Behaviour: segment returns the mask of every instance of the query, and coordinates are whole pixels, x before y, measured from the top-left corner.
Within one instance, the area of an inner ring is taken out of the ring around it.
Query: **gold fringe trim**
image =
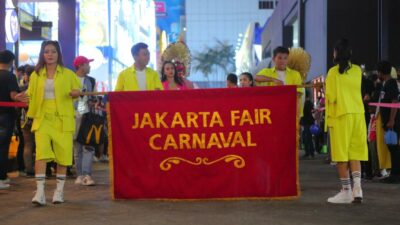
[[[300,181],[299,170],[299,154],[300,148],[299,150],[300,144],[300,116],[301,114],[300,109],[303,107],[300,107],[301,102],[301,98],[297,98],[297,103],[296,122],[296,155],[296,180],[297,192],[297,196],[295,197],[299,198],[301,195]]]
[[[114,184],[114,165],[112,145],[112,134],[111,119],[111,115],[110,104],[108,101],[106,104],[107,119],[108,125],[108,147],[109,165],[110,189],[112,200],[117,200],[115,199]]]
[[[165,198],[149,198],[129,199],[114,199],[112,200],[123,201],[129,201],[133,200],[138,201],[156,201],[177,202],[191,202],[212,201],[224,201],[253,200],[257,200],[261,201],[270,200],[296,200],[299,198],[299,194],[295,196],[277,197],[233,197],[221,198],[217,198],[193,199],[185,199]]]

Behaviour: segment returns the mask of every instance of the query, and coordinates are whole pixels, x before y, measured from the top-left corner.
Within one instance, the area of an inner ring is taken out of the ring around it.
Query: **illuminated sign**
[[[9,43],[14,43],[18,40],[19,36],[19,28],[18,17],[16,11],[13,9],[7,9],[6,12],[5,22],[6,38],[6,42]]]
[[[167,15],[166,4],[164,1],[156,1],[155,4],[156,10],[156,14],[157,18],[159,16],[165,16]]]

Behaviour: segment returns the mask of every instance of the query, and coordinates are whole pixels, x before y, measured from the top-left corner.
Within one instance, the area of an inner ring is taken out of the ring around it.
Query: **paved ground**
[[[251,225],[265,224],[278,225],[305,225],[318,224],[331,225],[335,224],[346,225],[359,224],[394,225],[400,225],[400,184],[393,185],[370,182],[363,182],[365,201],[362,205],[332,205],[325,203],[327,197],[336,193],[339,188],[334,167],[322,163],[322,155],[314,160],[301,160],[300,165],[300,172],[302,196],[299,200],[289,201],[207,201],[185,202],[139,201],[114,201],[110,200],[108,168],[106,164],[95,163],[95,179],[99,185],[92,187],[75,186],[72,179],[67,181],[66,188],[66,203],[59,205],[49,204],[45,207],[35,207],[30,203],[35,187],[34,179],[16,178],[12,180],[12,188],[8,190],[0,190],[0,225],[54,225],[66,225],[133,224],[145,225],[149,224],[160,225],[198,225],[202,224],[219,225],[238,225],[242,224]],[[47,180],[47,202],[51,200],[53,190],[55,186],[55,180]]]

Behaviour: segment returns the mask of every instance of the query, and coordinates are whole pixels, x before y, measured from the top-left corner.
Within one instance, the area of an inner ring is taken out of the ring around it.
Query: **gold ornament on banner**
[[[302,78],[302,83],[305,83],[311,64],[311,58],[309,54],[302,48],[291,48],[290,51],[288,58],[288,62],[287,64],[289,68],[295,70],[299,72]]]
[[[166,61],[171,61],[175,63],[176,64],[182,63],[184,66],[185,71],[183,75],[183,76],[187,77],[190,74],[191,57],[190,51],[186,44],[182,41],[177,41],[179,42],[169,44],[165,50],[162,54],[161,59],[161,63],[163,63]]]
[[[245,167],[245,161],[241,156],[235,155],[227,155],[225,156],[213,161],[209,161],[209,159],[207,158],[196,157],[194,161],[179,157],[170,157],[164,160],[160,163],[160,169],[164,171],[167,171],[171,169],[173,165],[179,165],[181,162],[189,164],[195,166],[204,165],[208,166],[212,165],[221,161],[225,161],[223,162],[228,163],[232,162],[234,167],[240,169],[244,167]]]

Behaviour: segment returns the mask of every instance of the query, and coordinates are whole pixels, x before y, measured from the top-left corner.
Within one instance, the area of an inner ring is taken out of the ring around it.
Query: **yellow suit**
[[[36,150],[36,160],[45,160],[50,161],[55,160],[58,164],[68,166],[72,164],[72,151],[73,133],[75,129],[75,125],[73,99],[70,95],[71,90],[81,90],[81,84],[75,73],[68,69],[58,65],[54,77],[54,93],[55,99],[45,99],[45,89],[47,77],[45,68],[41,69],[39,73],[33,72],[31,76],[27,93],[30,99],[27,116],[33,118],[32,131],[35,132]]]
[[[329,70],[326,81],[326,107],[325,111],[326,125],[330,128],[331,146],[331,150],[332,160],[338,162],[346,162],[350,160],[368,160],[367,138],[367,134],[364,111],[364,106],[362,101],[361,90],[362,73],[359,66],[352,64],[350,68],[344,73],[340,75],[338,66],[333,67]]]

